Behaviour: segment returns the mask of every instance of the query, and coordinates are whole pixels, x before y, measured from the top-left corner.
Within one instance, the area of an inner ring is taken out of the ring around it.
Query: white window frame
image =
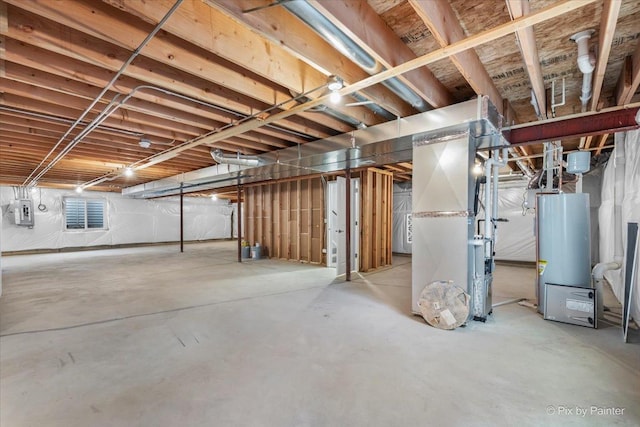
[[[71,232],[80,232],[103,231],[108,230],[107,211],[107,198],[101,198],[77,197],[71,196],[65,196],[63,199],[64,225],[64,230]],[[68,228],[67,209],[67,204],[69,200],[82,201],[84,209],[83,215],[84,221],[84,228]],[[102,204],[102,227],[89,227],[89,219],[87,213],[87,201],[100,201]]]

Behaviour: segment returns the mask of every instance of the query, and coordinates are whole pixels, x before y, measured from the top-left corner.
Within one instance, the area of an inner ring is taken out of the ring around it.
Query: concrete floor
[[[173,246],[3,257],[3,296],[0,301],[0,426],[398,426],[403,425],[502,426],[640,425],[640,344],[622,344],[620,330],[613,326],[596,330],[545,321],[531,309],[515,304],[499,306],[486,324],[474,322],[453,331],[437,330],[410,313],[410,257],[395,257],[394,268],[357,277],[350,284],[333,278],[334,269],[270,260],[235,263],[234,242],[187,245],[183,255]],[[495,277],[494,302],[516,297],[533,297],[534,268],[502,267]],[[619,408],[623,415],[604,415],[591,408]],[[588,414],[575,413],[585,407]]]

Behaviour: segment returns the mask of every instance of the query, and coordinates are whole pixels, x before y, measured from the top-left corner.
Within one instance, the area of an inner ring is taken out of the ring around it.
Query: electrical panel
[[[13,201],[15,224],[20,226],[34,227],[34,217],[33,204],[32,200],[28,199],[21,199]]]

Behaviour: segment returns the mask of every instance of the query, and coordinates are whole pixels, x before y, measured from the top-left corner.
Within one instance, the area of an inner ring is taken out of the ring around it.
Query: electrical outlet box
[[[32,200],[28,199],[20,199],[14,201],[13,205],[15,224],[20,226],[34,227],[34,217],[33,204]]]

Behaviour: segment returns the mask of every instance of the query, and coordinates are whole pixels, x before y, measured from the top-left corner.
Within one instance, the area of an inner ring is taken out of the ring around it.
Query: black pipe
[[[183,197],[184,199],[183,186],[181,182],[180,189],[180,252],[183,253],[184,251],[184,223],[183,218],[184,220],[183,209]]]
[[[237,256],[238,262],[242,263],[242,244],[241,240],[242,232],[242,224],[241,226],[242,218],[241,195],[241,187],[238,179],[237,192],[237,228],[238,232],[237,241]]]
[[[351,173],[348,167],[345,172],[345,188],[346,200],[345,219],[346,227],[345,232],[346,260],[346,281],[351,281],[351,212]]]

